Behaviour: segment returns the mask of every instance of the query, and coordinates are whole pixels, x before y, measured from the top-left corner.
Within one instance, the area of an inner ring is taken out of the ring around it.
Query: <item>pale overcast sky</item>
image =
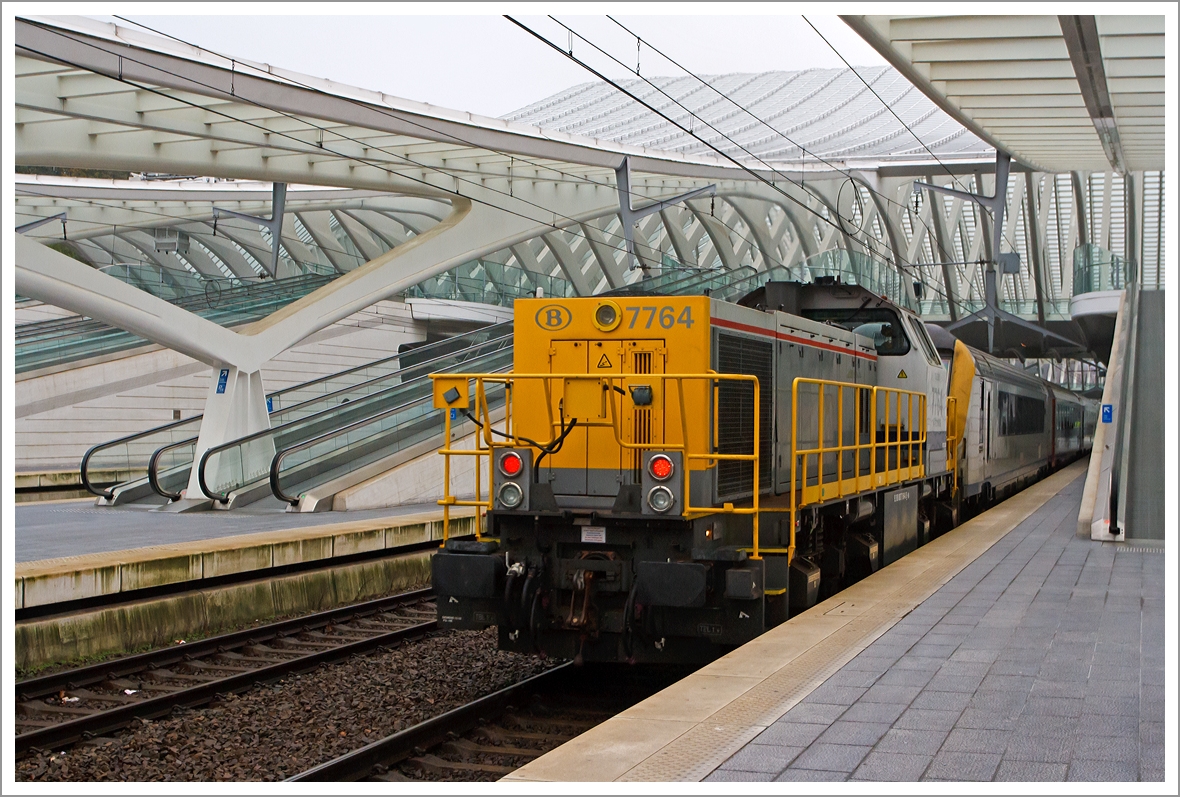
[[[246,16],[221,13],[193,16],[168,16],[128,13],[125,17],[204,48],[414,100],[490,116],[500,116],[576,84],[597,79],[593,75],[498,15],[420,15]],[[698,75],[844,66],[839,58],[798,15],[764,15],[775,6],[757,5],[760,15],[718,15],[615,16],[621,23]],[[603,15],[589,15],[576,6],[570,14],[555,10],[554,16],[634,69],[637,41]],[[835,16],[808,16],[847,60],[855,66],[881,65],[886,62]],[[523,14],[519,19],[567,49],[570,35],[550,18]],[[646,76],[683,74],[645,46],[639,54],[641,73]],[[625,77],[626,71],[575,38],[574,55],[590,59],[612,77]],[[701,8],[668,4],[669,12]],[[382,6],[362,6],[365,12]],[[278,7],[298,10],[299,5]]]

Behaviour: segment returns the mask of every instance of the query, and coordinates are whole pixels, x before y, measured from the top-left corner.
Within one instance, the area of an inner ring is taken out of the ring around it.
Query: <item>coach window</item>
[[[864,336],[872,340],[877,354],[885,356],[896,356],[908,353],[911,346],[901,320],[893,310],[885,308],[838,309],[824,308],[803,310],[803,315],[812,320],[837,326]]]

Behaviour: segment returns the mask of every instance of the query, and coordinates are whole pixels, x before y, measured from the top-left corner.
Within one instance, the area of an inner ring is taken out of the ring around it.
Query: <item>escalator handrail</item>
[[[274,410],[270,415],[291,412],[315,403],[325,401],[342,393],[350,392],[369,384],[391,378],[406,369],[402,368],[384,375],[329,393],[313,397],[292,406]],[[175,500],[179,499],[179,494],[166,491],[159,486],[157,468],[158,461],[166,451],[186,444],[195,440],[191,439],[167,444],[154,452],[149,462],[148,470],[149,480],[153,490],[163,496]],[[429,365],[438,361],[498,342],[502,343],[504,338],[511,337],[511,333],[474,344],[464,349],[421,362],[406,368],[416,368]],[[357,368],[313,380],[268,395],[273,397],[357,370],[374,365],[379,362],[387,362],[390,358],[356,367]],[[340,405],[332,405],[319,412],[275,426],[272,426],[253,435],[259,437],[279,430],[291,423],[307,420]],[[377,396],[389,389],[415,383],[419,377],[406,382],[399,383],[364,397]],[[252,436],[246,436],[227,443],[223,447],[232,447],[235,443],[246,442]],[[486,352],[478,356],[484,356]]]
[[[85,453],[80,467],[82,484],[93,494],[110,500],[114,496],[110,490],[102,490],[91,485],[86,476],[86,468],[91,456],[101,449],[115,446],[151,435],[160,433],[178,425],[195,421],[200,421],[203,417],[203,413],[179,421],[175,421],[130,435],[95,445]],[[404,355],[401,354],[315,379],[269,393],[268,398],[278,398],[295,390],[304,389],[317,383],[341,376]],[[148,478],[153,490],[163,496],[176,500],[180,496],[157,488],[159,475],[154,472],[154,465],[167,450],[186,444],[191,441],[187,439],[178,442],[168,443],[155,451],[148,460]],[[381,377],[327,394],[312,398],[298,404],[276,410],[273,412],[286,412],[298,409],[312,402],[325,400],[342,392],[352,390],[379,379],[388,378],[397,372],[392,372]],[[487,345],[510,335],[508,334],[489,339],[467,348]],[[445,355],[410,366],[415,367],[436,362],[449,355]],[[486,331],[502,325],[493,325],[476,331]],[[468,349],[460,349],[450,355],[460,354]]]
[[[224,503],[229,501],[228,493],[215,493],[208,487],[205,477],[206,464],[211,456],[234,447],[274,434],[294,423],[301,423],[318,418],[338,409],[340,405],[334,405],[311,415],[276,427],[265,429],[207,449],[202,455],[198,468],[198,482],[204,494],[209,498]],[[363,400],[379,401],[381,396],[393,390],[423,383],[430,378],[428,373],[409,381],[400,383],[365,397]],[[353,423],[369,422],[385,414],[391,410],[384,410]],[[479,355],[475,360],[503,352],[504,348],[495,351]]]
[[[507,338],[511,337],[513,333],[509,333],[485,340],[479,343],[475,343],[447,354],[443,354],[410,366],[400,367],[396,370],[370,379],[365,381],[308,399],[295,405],[277,410],[275,412],[295,410],[313,402],[322,401],[392,377],[409,368],[418,368],[422,366],[426,366],[480,347],[484,347],[496,343],[502,343]],[[382,363],[409,353],[400,354],[351,369],[315,379],[279,392],[288,393],[298,389],[302,389],[346,374]],[[277,392],[271,396],[278,396]]]
[[[88,449],[83,456],[80,466],[80,478],[85,488],[94,495],[111,500],[114,496],[110,490],[102,490],[93,486],[88,477],[88,464],[93,455],[102,449],[126,443],[188,423],[202,416],[192,416],[185,419],[176,420],[164,425],[95,445]]]
[[[277,451],[272,460],[269,478],[272,492],[277,498],[293,506],[298,504],[300,498],[286,495],[281,489],[280,480],[280,467],[283,459],[296,452],[377,421],[383,418],[427,401],[433,401],[433,395],[417,398],[396,407],[388,409],[367,418],[359,420],[324,433],[308,440],[297,443]],[[510,371],[512,366],[508,365],[502,368],[492,370],[488,373],[502,373]]]
[[[154,492],[171,500],[178,500],[182,497],[180,492],[174,493],[165,490],[159,482],[158,467],[159,460],[166,451],[191,444],[195,446],[198,439],[196,436],[160,447],[150,457],[148,467],[148,478],[150,487]]]

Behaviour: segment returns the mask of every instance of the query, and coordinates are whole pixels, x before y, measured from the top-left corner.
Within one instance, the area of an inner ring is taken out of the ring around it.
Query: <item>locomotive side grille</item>
[[[647,408],[634,408],[632,412],[632,442],[638,445],[650,444],[652,440],[651,431],[651,410]],[[637,351],[632,353],[632,374],[650,374],[652,370],[652,352],[645,352]],[[642,452],[638,450],[630,450],[633,485],[641,483],[642,475]]]
[[[770,488],[772,478],[773,422],[773,344],[725,334],[718,334],[716,370],[721,373],[735,373],[756,376],[759,381],[760,462],[759,483],[762,489]],[[718,412],[718,454],[753,454],[753,388],[751,384],[722,381],[717,390]],[[718,463],[717,492],[720,499],[749,493],[753,477],[753,462],[728,460]]]

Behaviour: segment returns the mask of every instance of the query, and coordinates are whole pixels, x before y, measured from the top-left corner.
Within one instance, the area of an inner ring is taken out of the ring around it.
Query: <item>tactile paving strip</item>
[[[629,770],[618,781],[700,781],[811,692],[1020,523],[1077,476],[1080,471],[1073,466],[989,512],[928,544],[903,560],[905,567],[884,569],[833,599],[860,603],[864,610],[717,712]],[[799,617],[835,611],[842,603],[832,606],[828,600]],[[790,622],[769,634],[789,633]],[[913,573],[907,580],[903,572]]]

